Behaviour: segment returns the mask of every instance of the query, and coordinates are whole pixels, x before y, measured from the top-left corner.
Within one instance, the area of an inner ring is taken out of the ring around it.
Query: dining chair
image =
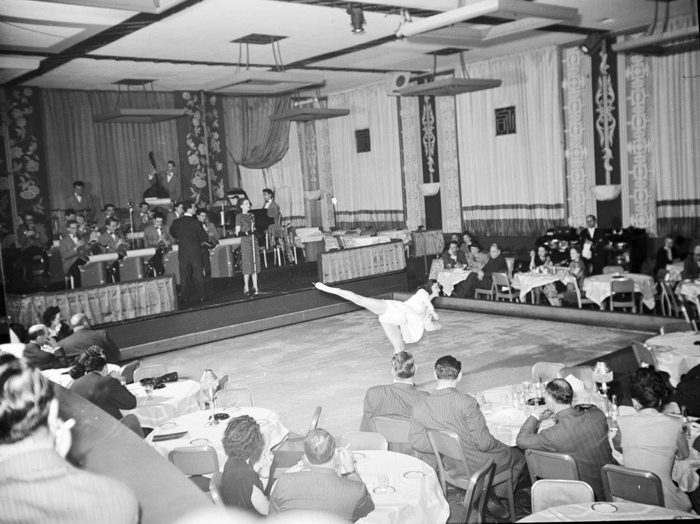
[[[306,434],[299,434],[290,431],[286,439],[281,444],[277,446],[276,450],[287,452],[299,451],[303,452],[304,448],[303,444]],[[317,429],[322,410],[322,406],[317,406],[314,411],[309,425],[308,432]],[[297,462],[292,462],[289,466],[290,466]]]
[[[386,438],[382,434],[374,432],[369,432],[351,431],[344,434],[341,441],[340,447],[344,447],[348,446],[348,449],[352,451],[363,450],[373,450],[388,451],[388,443]]]
[[[533,450],[525,450],[525,456],[533,485],[537,480],[542,479],[579,480],[578,468],[574,458],[567,454]]]
[[[532,368],[531,377],[532,382],[535,383],[541,380],[544,383],[548,382],[555,378],[558,378],[558,371],[566,367],[565,364],[559,363],[541,361],[534,364]]]
[[[396,452],[405,452],[410,450],[409,438],[410,422],[406,420],[400,420],[379,416],[373,417],[370,421],[371,427],[373,427],[375,432],[382,434],[386,439],[389,445],[389,450]]]
[[[583,305],[598,305],[594,301],[584,296],[583,291],[579,287],[577,279],[572,279],[572,284],[577,297],[578,307],[580,309],[582,309]]]
[[[633,341],[632,344],[633,351],[639,367],[652,367],[658,371],[658,361],[653,347],[645,343],[637,341]]]
[[[441,430],[428,430],[428,435],[438,467],[438,474],[443,492],[447,497],[447,483],[468,490],[469,468],[468,463],[457,434],[451,431]],[[492,485],[506,484],[509,507],[510,520],[515,521],[516,515],[514,493],[514,482],[511,468],[493,477]],[[447,464],[443,463],[443,458],[448,458],[452,461]]]
[[[218,458],[216,450],[212,446],[205,445],[203,446],[181,447],[175,448],[168,453],[168,460],[183,473],[189,477],[202,491],[208,492],[210,479],[204,476],[210,474],[218,472],[219,468]]]
[[[662,291],[661,304],[662,315],[667,316],[672,316],[683,317],[686,322],[690,322],[689,315],[685,306],[681,300],[677,298],[672,288],[667,275],[666,279],[658,281]]]
[[[694,326],[691,322],[675,322],[673,323],[664,324],[660,329],[660,334],[663,335],[671,333],[680,332],[686,332],[695,331]]]
[[[495,463],[492,459],[488,459],[484,466],[477,471],[468,479],[468,483],[465,488],[465,493],[460,510],[460,514],[457,516],[455,509],[451,505],[450,522],[462,522],[470,524],[479,524],[485,521],[484,509],[489,498],[496,467]]]
[[[313,430],[317,429],[320,417],[322,412],[322,407],[318,405],[315,409],[313,414],[311,420],[309,427],[309,432]]]
[[[489,300],[493,300],[496,294],[495,287],[495,282],[493,282],[491,288],[487,289],[483,289],[477,288],[475,290],[475,298],[478,299],[482,296],[485,296]]]
[[[215,404],[218,408],[237,407],[254,407],[253,393],[249,387],[237,387],[236,388],[226,389],[222,389],[215,394]]]
[[[507,299],[511,302],[515,301],[519,301],[519,296],[517,291],[512,288],[510,280],[506,273],[493,273],[492,276],[494,284],[493,286],[495,290],[495,300]]]
[[[228,382],[229,376],[225,375],[220,378],[219,377],[217,388],[216,386],[215,392],[216,392],[220,391],[226,387],[226,383]]]
[[[635,285],[633,279],[623,278],[613,278],[611,282],[610,310],[631,308],[633,313],[637,312],[635,297]]]
[[[283,245],[285,237],[285,231],[283,226],[273,225],[268,227],[268,233],[271,237],[272,248],[273,252],[273,262],[279,266],[283,266],[284,256],[283,249]]]
[[[222,473],[219,471],[213,474],[209,482],[209,492],[213,501],[215,505],[221,508],[225,507],[220,490],[222,481]]]
[[[665,507],[663,488],[660,478],[652,472],[608,464],[601,469],[601,474],[606,500],[610,502],[621,501],[628,501]]]
[[[157,378],[162,376],[168,373],[167,366],[163,365],[151,365],[147,366],[142,366],[138,368],[134,371],[133,378],[134,382],[138,383],[141,380],[145,378]]]
[[[442,259],[438,257],[432,260],[429,272],[429,279],[437,280],[439,272],[444,269],[444,263]]]
[[[570,375],[572,375],[583,382],[585,389],[591,391],[595,388],[595,382],[593,379],[593,366],[571,366],[562,368],[558,373],[558,377],[564,379]]]
[[[130,384],[134,382],[134,373],[136,369],[140,367],[140,361],[134,361],[121,367],[120,371],[120,375],[125,378],[127,384]]]
[[[551,507],[590,502],[595,502],[595,498],[593,490],[586,482],[574,480],[552,479],[542,479],[536,481],[532,486],[531,491],[532,513],[543,511]]]

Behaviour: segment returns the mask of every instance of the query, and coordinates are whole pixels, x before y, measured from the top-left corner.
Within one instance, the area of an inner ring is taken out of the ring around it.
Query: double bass
[[[154,179],[152,184],[143,194],[143,199],[145,200],[150,198],[165,199],[169,198],[169,194],[167,190],[162,186],[160,182],[154,155],[154,154],[151,150],[149,153],[149,160],[153,168],[153,173]]]

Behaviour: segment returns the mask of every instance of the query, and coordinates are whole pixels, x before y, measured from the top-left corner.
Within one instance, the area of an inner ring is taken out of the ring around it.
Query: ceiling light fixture
[[[115,106],[111,111],[94,115],[93,122],[106,124],[115,123],[126,123],[149,124],[156,123],[181,117],[185,115],[185,109],[175,109],[155,108],[151,109],[133,108],[118,108],[122,92],[122,86],[126,86],[129,93],[131,86],[142,86],[147,101],[149,92],[146,89],[146,85],[150,83],[151,89],[151,94],[155,95],[153,87],[153,80],[147,79],[123,79],[114,83],[118,84],[119,92]]]
[[[595,32],[588,35],[584,41],[579,47],[582,52],[589,56],[593,56],[597,50],[601,47],[605,39],[605,33]]]
[[[364,17],[363,10],[361,6],[353,5],[352,4],[348,6],[347,11],[351,18],[352,33],[357,34],[364,33],[365,29],[366,21]]]

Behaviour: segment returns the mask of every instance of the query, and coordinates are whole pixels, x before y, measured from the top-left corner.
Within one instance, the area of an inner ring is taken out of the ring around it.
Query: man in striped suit
[[[436,390],[413,408],[409,438],[411,446],[418,451],[431,454],[432,450],[428,436],[428,430],[445,430],[455,432],[460,439],[467,462],[470,474],[483,467],[488,459],[494,460],[496,467],[495,475],[512,468],[514,485],[516,485],[525,463],[524,454],[516,448],[510,448],[494,438],[487,427],[486,422],[477,402],[473,397],[457,390],[457,385],[462,377],[461,362],[449,355],[438,359],[435,364]],[[488,501],[488,509],[494,516],[504,518],[509,514],[500,501],[493,498]],[[504,482],[494,487],[494,492],[502,498],[507,496],[507,489]]]

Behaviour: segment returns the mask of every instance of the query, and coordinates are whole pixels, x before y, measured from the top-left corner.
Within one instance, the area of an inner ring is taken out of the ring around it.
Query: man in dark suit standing
[[[601,274],[604,266],[606,265],[606,253],[604,249],[606,237],[606,232],[597,226],[597,218],[593,215],[588,215],[586,218],[587,227],[583,229],[580,235],[580,239],[583,257],[588,263],[592,264],[592,270],[591,274]]]
[[[458,283],[454,288],[452,296],[467,298],[474,298],[476,289],[483,289],[488,290],[492,288],[493,282],[492,273],[508,273],[508,268],[507,263],[498,244],[495,243],[491,245],[489,253],[490,258],[488,262],[484,265],[482,269],[476,272],[472,272],[465,281]]]
[[[120,351],[118,347],[104,330],[93,330],[87,316],[81,312],[72,316],[70,320],[70,324],[74,331],[73,334],[60,341],[60,344],[69,359],[76,357],[92,346],[97,346],[102,349],[108,363],[117,364],[120,359]]]
[[[181,294],[184,302],[188,303],[190,296],[190,282],[194,280],[198,301],[203,302],[205,298],[204,293],[204,285],[201,249],[203,243],[207,241],[208,237],[201,224],[194,216],[195,204],[191,201],[184,201],[183,206],[185,211],[184,215],[174,221],[170,227],[170,235],[178,241],[178,257],[181,286]]]

